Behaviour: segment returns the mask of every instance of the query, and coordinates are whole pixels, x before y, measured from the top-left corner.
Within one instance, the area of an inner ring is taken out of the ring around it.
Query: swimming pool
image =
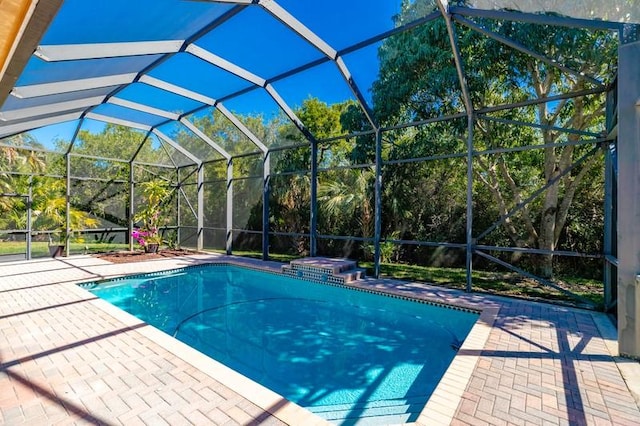
[[[378,424],[410,422],[415,420],[456,354],[456,350],[469,332],[478,317],[477,313],[353,290],[345,287],[311,282],[230,265],[209,265],[108,281],[85,286],[91,292],[193,347],[218,361],[336,424]]]

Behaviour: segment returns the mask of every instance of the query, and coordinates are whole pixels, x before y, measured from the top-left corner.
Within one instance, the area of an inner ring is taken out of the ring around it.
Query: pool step
[[[288,276],[338,284],[345,284],[365,278],[365,270],[357,267],[357,262],[352,260],[344,259],[338,259],[319,257],[310,257],[291,261],[289,265],[283,265],[282,269],[282,273]]]
[[[355,424],[359,426],[389,424],[403,424],[415,421],[424,407],[425,403],[425,398],[413,398],[404,400],[378,401],[366,403],[358,403],[351,405],[341,405],[311,406],[306,408],[331,423],[338,424],[346,423]]]

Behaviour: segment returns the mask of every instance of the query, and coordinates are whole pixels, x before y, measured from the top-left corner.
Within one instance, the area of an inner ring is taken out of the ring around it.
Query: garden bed
[[[162,249],[155,253],[147,253],[141,250],[133,251],[120,251],[104,253],[94,254],[95,257],[115,263],[123,263],[136,262],[150,260],[167,258],[197,254],[197,251],[185,249]]]

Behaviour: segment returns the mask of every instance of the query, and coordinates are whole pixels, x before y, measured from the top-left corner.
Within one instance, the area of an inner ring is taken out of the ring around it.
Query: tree
[[[374,228],[373,184],[375,175],[373,169],[349,169],[332,172],[331,179],[327,179],[319,186],[318,197],[321,211],[325,214],[325,223],[334,230],[340,230],[352,233],[353,229],[349,225],[355,221],[358,225],[361,237],[372,237]]]
[[[29,174],[35,174],[44,172],[47,162],[42,152],[25,148],[26,147],[43,148],[28,134],[20,134],[5,141],[5,146],[0,147],[0,194],[27,194],[31,179]],[[0,226],[6,229],[27,229],[27,206],[23,197],[0,197]]]
[[[90,155],[107,159],[115,159],[130,160],[144,139],[145,135],[142,131],[119,125],[109,123],[104,126],[100,132],[94,132],[86,129],[80,130],[77,137],[71,152],[73,153]],[[108,174],[121,178],[128,178],[127,174],[114,167],[109,160],[101,160],[97,159],[93,166],[95,171],[99,173],[103,171],[104,167],[110,166],[115,168]],[[91,176],[93,171],[90,167],[85,171],[87,176]],[[64,144],[59,148],[65,148]]]
[[[44,177],[44,178],[33,178],[33,197],[32,201],[33,217],[33,230],[54,230],[60,240],[60,245],[64,245],[66,241],[67,230],[65,226],[67,208],[65,190],[65,181],[60,179]],[[78,242],[84,241],[76,235],[75,232],[89,228],[96,228],[99,222],[87,212],[71,207],[69,211],[69,227],[70,235],[75,235]]]
[[[612,33],[555,27],[513,23],[500,28],[505,35],[551,57],[561,60],[581,74],[595,77],[606,83],[610,82],[615,74],[617,39]],[[579,156],[585,153],[586,149],[571,145],[564,147],[548,147],[544,149],[543,169],[545,182],[557,181],[544,193],[537,234],[530,226],[530,237],[537,240],[538,248],[555,251],[566,222],[569,211],[577,192],[595,165],[602,164],[600,155],[593,155],[573,171],[566,173]],[[542,142],[546,145],[563,141],[576,142],[581,138],[576,132],[566,135],[553,128],[565,127],[576,130],[597,132],[603,130],[605,105],[603,96],[593,97],[586,96],[560,100],[556,105],[549,103],[537,104],[536,120],[544,126],[542,132]],[[512,72],[520,79],[529,78],[528,85],[534,92],[536,98],[543,99],[562,92],[576,92],[593,86],[585,78],[560,72],[557,68],[520,56],[520,60],[514,60],[515,66]],[[540,272],[545,276],[552,276],[552,255],[545,255]],[[513,193],[518,197],[518,185],[514,187],[509,174],[505,173],[504,178],[513,189]],[[523,208],[526,223],[531,222],[529,211]]]
[[[127,210],[129,193],[129,188],[126,182],[129,180],[129,165],[126,160],[130,160],[144,139],[145,134],[140,131],[123,126],[112,124],[107,124],[98,132],[87,130],[81,130],[72,149],[72,154],[86,155],[87,157],[72,155],[70,159],[71,163],[71,202],[75,208],[88,212],[102,219],[105,226],[111,226],[115,224],[121,226],[128,226]],[[72,179],[76,177],[96,179]],[[67,146],[63,141],[60,148]],[[115,161],[111,159],[121,159],[125,161]],[[99,158],[89,158],[94,156]]]
[[[347,101],[331,105],[325,103],[316,98],[309,98],[304,100],[301,107],[294,111],[311,135],[318,141],[318,163],[320,167],[327,167],[339,165],[345,165],[344,161],[349,157],[353,147],[348,140],[338,138],[354,130],[345,124],[345,117],[359,109],[354,101]],[[310,170],[310,148],[296,151],[291,150],[283,155],[274,170],[284,169],[293,170]],[[278,132],[281,139],[303,143],[309,142],[300,131],[289,121],[280,126]],[[334,139],[330,142],[325,141],[329,139]]]
[[[590,171],[601,162],[597,154],[571,169],[573,163],[591,148],[571,145],[581,138],[580,131],[598,132],[602,130],[604,105],[603,96],[582,96],[555,102],[540,103],[537,107],[514,109],[493,116],[502,119],[527,122],[540,126],[543,130],[511,125],[497,124],[489,120],[476,120],[473,149],[504,148],[534,144],[554,145],[540,150],[514,154],[495,154],[474,158],[475,177],[487,187],[500,215],[504,215],[527,197],[532,191],[548,182],[554,182],[542,196],[505,221],[506,232],[514,245],[552,250],[557,249],[577,192],[586,185],[585,179],[597,179]],[[568,73],[461,26],[456,26],[457,40],[463,59],[467,82],[475,109],[527,99],[545,99],[556,94],[575,92],[595,86],[580,74],[597,77],[606,83],[612,80],[615,70],[616,37],[608,32],[521,23],[483,20],[481,25],[575,70],[577,74]],[[374,110],[381,123],[393,124],[464,112],[464,104],[444,21],[436,20],[387,39],[379,49],[380,73],[373,87]],[[396,18],[398,23],[404,22],[419,2],[404,1],[402,13]],[[551,277],[553,256],[546,256],[538,265],[540,274]],[[459,126],[459,135],[464,135],[465,122],[452,122],[451,127]],[[416,134],[415,146],[428,142],[424,135]],[[578,131],[573,133],[558,131],[563,127]],[[567,142],[569,146],[559,146],[558,142]]]
[[[287,150],[277,154],[277,160],[273,164],[273,172],[301,172],[291,176],[272,178],[271,202],[270,207],[272,215],[270,220],[277,231],[305,233],[309,231],[310,204],[310,190],[311,144],[291,122],[279,126],[278,133],[280,139],[308,144],[308,146]],[[348,132],[342,125],[343,114],[355,104],[350,101],[329,105],[315,98],[304,99],[301,107],[294,112],[305,125],[307,130],[318,140],[318,167],[325,168],[348,165],[352,147],[348,140],[338,138]],[[330,172],[325,172],[318,178],[320,194],[327,188],[344,182]],[[305,251],[304,239],[295,239],[294,244],[298,253]],[[321,205],[326,199],[319,195],[319,200]],[[332,212],[337,214],[338,207]],[[334,139],[328,143],[327,139]]]
[[[141,246],[145,248],[145,251],[154,251],[158,249],[158,245],[163,241],[160,232],[160,227],[165,223],[165,208],[170,201],[172,193],[172,190],[166,181],[159,179],[153,180],[141,183],[142,193],[142,202],[134,217],[134,221],[140,223],[140,228],[133,232],[133,236]]]

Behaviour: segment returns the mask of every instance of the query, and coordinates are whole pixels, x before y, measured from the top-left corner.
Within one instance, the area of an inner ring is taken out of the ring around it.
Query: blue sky
[[[106,1],[66,0],[42,40],[43,45],[162,40],[183,40],[231,9],[234,5],[182,0],[114,0]],[[269,79],[283,72],[323,57],[323,53],[294,33],[260,6],[251,5],[194,43],[199,46],[263,78]],[[393,28],[393,16],[399,12],[400,0],[325,0],[321,2],[306,0],[279,0],[279,4],[332,47],[339,50]],[[249,82],[186,53],[179,53],[150,71],[149,75],[217,99],[251,86]],[[158,57],[150,55],[145,57],[116,58],[48,63],[33,57],[17,84],[22,85],[139,71]],[[327,62],[302,73],[277,81],[273,85],[290,107],[297,108],[306,98],[315,97],[329,104],[355,98],[333,62]],[[139,83],[120,92],[117,96],[124,99],[179,113],[195,108],[200,104]],[[370,87],[378,74],[377,43],[343,57],[366,100],[370,101]],[[229,109],[242,114],[262,113],[266,117],[273,116],[277,110],[276,104],[261,89],[225,102]],[[75,128],[74,122],[32,132],[45,145],[55,137],[70,138]],[[122,107],[99,106],[95,112],[113,113]],[[135,114],[145,124],[155,125],[153,118]],[[101,130],[99,124],[91,123],[89,129],[97,132]]]

